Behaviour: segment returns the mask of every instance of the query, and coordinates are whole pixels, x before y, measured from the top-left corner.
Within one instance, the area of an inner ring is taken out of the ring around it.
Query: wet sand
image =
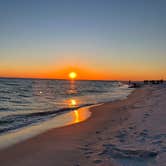
[[[96,107],[91,108],[92,116],[86,121],[69,126],[51,130],[33,138],[0,151],[0,165],[3,166],[49,166],[91,166],[95,165],[106,166],[116,166],[120,165],[127,166],[146,166],[150,165],[163,166],[166,162],[166,123],[165,119],[166,115],[166,87],[160,86],[148,87],[148,86],[136,90],[130,95],[128,99],[111,103],[106,103]]]

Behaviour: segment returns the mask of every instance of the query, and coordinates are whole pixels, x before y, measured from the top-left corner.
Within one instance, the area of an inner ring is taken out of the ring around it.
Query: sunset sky
[[[103,79],[112,80],[116,79],[123,80],[133,79],[134,80],[166,78],[166,0],[0,0],[0,77],[18,77],[53,78],[67,78],[69,72],[73,71],[77,72],[77,79]]]

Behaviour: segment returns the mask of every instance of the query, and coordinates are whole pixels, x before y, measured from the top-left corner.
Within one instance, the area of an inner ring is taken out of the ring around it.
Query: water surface
[[[75,111],[79,108],[105,102],[123,99],[128,96],[131,92],[127,85],[114,81],[78,81],[56,80],[27,79],[0,79],[0,135],[5,134],[13,131],[18,130],[24,127],[33,125],[38,124],[51,119],[60,115],[66,113],[70,111]]]

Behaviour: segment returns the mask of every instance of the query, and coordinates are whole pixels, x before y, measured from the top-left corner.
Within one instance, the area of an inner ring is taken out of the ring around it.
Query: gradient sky
[[[13,77],[31,77],[54,78],[67,78],[67,73],[73,70],[77,72],[79,79],[122,79],[126,80],[131,79],[137,80],[146,79],[158,79],[166,77],[166,23],[166,0],[0,0],[0,76]]]

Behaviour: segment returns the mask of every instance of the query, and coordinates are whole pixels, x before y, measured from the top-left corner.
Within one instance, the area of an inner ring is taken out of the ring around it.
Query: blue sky
[[[0,0],[0,60],[0,74],[5,76],[6,72],[12,75],[11,70],[19,71],[17,70],[25,70],[25,73],[28,72],[28,66],[32,69],[31,73],[41,71],[42,67],[55,66],[55,78],[57,68],[65,61],[65,66],[67,63],[72,66],[78,65],[81,60],[93,68],[102,72],[106,71],[113,74],[124,71],[124,79],[127,77],[133,77],[134,73],[128,74],[129,70],[138,74],[140,79],[148,76],[143,73],[155,72],[149,77],[160,77],[165,75],[166,68],[164,63],[166,59],[165,53],[166,35],[166,1],[162,0],[76,0]],[[110,73],[108,79],[112,78]]]

